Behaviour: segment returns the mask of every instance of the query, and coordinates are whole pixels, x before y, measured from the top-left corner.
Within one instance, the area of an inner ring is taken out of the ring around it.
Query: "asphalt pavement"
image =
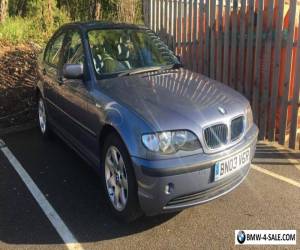
[[[234,230],[241,229],[297,229],[297,245],[276,247],[280,249],[300,249],[300,188],[291,183],[300,183],[300,153],[295,151],[287,150],[275,145],[260,143],[257,149],[254,165],[272,172],[274,177],[252,168],[247,178],[237,189],[222,197],[206,204],[188,209],[176,214],[169,214],[153,217],[144,217],[131,224],[124,224],[116,220],[111,214],[108,207],[104,202],[102,190],[99,178],[90,167],[63,142],[58,137],[45,141],[41,136],[37,128],[1,137],[7,146],[54,209],[76,239],[80,248],[85,249],[228,249],[234,248]],[[3,153],[0,150],[0,249],[70,249],[69,245],[64,242],[53,226],[51,222]],[[237,246],[242,249],[253,249],[245,246]]]

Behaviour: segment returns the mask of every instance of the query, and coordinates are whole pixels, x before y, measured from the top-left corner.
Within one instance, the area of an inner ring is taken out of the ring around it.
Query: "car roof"
[[[60,28],[73,28],[75,27],[83,30],[100,29],[148,29],[148,28],[142,25],[131,24],[125,23],[116,23],[104,21],[88,21],[84,22],[74,22],[66,24],[65,24]]]

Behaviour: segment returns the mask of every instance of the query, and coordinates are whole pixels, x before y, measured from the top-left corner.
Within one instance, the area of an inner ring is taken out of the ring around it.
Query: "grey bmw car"
[[[250,104],[242,95],[225,85],[202,75],[183,68],[179,60],[153,32],[145,27],[127,24],[117,24],[101,22],[65,24],[53,35],[39,59],[38,70],[40,77],[37,87],[39,127],[43,136],[47,137],[54,132],[65,141],[90,165],[99,173],[106,199],[114,215],[126,221],[131,221],[144,214],[151,215],[176,211],[207,202],[228,193],[239,185],[246,178],[255,150],[258,132],[257,126],[253,122]]]

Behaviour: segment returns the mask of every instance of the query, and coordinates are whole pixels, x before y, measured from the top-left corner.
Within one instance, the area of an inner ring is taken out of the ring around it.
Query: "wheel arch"
[[[106,138],[109,134],[113,133],[119,136],[122,140],[125,145],[126,145],[123,139],[118,131],[115,127],[110,124],[105,124],[101,130],[101,132],[100,132],[98,140],[99,144],[100,153],[102,153],[103,146]]]
[[[125,131],[126,129],[115,126],[114,125],[110,123],[106,123],[101,130],[101,131],[98,138],[99,146],[100,153],[102,154],[103,147],[105,140],[108,135],[112,133],[119,137],[125,146],[126,149],[130,157],[133,154],[135,146],[133,145],[132,138],[131,139],[127,132],[124,133],[124,129]]]
[[[105,137],[110,133],[114,133],[119,136],[122,141],[126,147],[127,150],[130,156],[139,156],[143,154],[143,150],[141,146],[141,136],[144,132],[142,131],[148,131],[146,127],[137,117],[133,115],[129,112],[123,113],[125,112],[113,112],[108,114],[103,125],[98,133],[98,140],[100,152],[101,152]],[[121,116],[118,114],[122,114]]]

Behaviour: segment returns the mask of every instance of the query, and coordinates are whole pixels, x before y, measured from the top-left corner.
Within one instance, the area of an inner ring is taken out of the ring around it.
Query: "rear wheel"
[[[47,118],[46,108],[45,105],[44,100],[41,95],[39,95],[38,100],[38,115],[39,127],[41,132],[44,138],[45,137],[49,137],[50,135],[50,130]]]
[[[106,137],[104,144],[102,156],[102,180],[105,192],[105,197],[115,216],[123,221],[129,222],[134,220],[141,216],[142,214],[139,204],[137,194],[137,187],[136,180],[130,158],[126,148],[124,144],[117,134],[112,133]]]

